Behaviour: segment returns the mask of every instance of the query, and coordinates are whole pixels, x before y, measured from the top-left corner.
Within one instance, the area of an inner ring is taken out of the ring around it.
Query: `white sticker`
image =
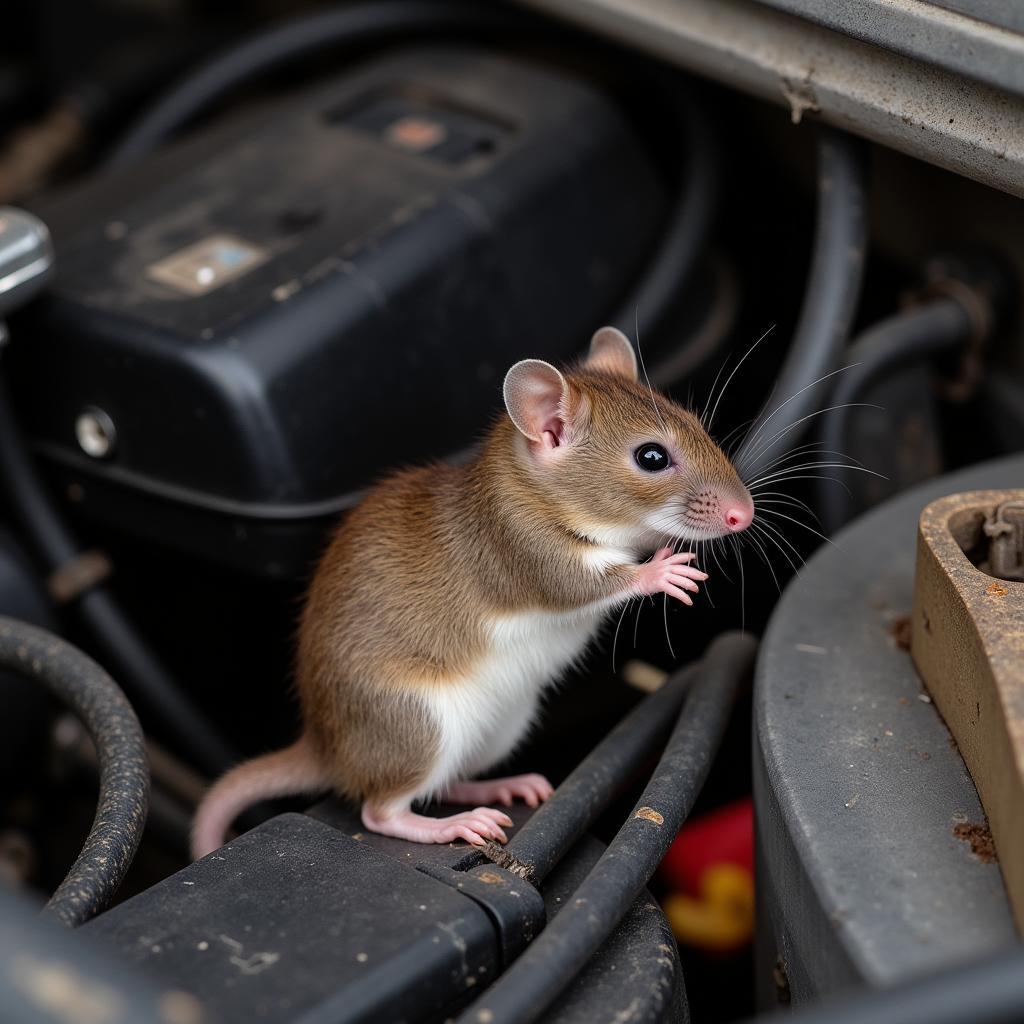
[[[229,234],[218,234],[188,246],[150,265],[146,270],[147,277],[189,296],[205,295],[227,283],[240,277],[266,262],[270,257],[270,252]]]

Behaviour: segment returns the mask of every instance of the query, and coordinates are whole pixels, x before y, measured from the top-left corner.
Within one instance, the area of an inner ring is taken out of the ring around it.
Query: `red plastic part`
[[[664,858],[660,868],[661,877],[674,888],[692,895],[699,895],[701,878],[707,867],[721,863],[732,863],[744,868],[753,874],[754,866],[753,833],[753,800],[748,797],[724,806],[685,824]]]

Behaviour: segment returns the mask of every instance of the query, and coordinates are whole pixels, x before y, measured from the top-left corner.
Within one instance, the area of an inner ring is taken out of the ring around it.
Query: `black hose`
[[[616,927],[654,871],[676,835],[698,795],[729,720],[731,709],[753,666],[756,642],[749,636],[731,632],[716,639],[697,668],[684,708],[657,768],[634,811],[567,905],[506,973],[458,1018],[459,1024],[522,1024],[538,1019]]]
[[[848,368],[837,377],[830,403],[833,408],[824,418],[821,431],[822,447],[825,452],[847,454],[849,443],[849,424],[856,411],[852,406],[859,402],[876,382],[899,369],[958,350],[968,344],[976,330],[976,322],[962,302],[953,297],[943,297],[896,314],[867,329],[851,344],[844,361]],[[852,500],[847,490],[829,479],[816,481],[819,510],[825,533],[832,534],[852,517]]]
[[[46,912],[70,927],[78,926],[105,907],[121,883],[138,846],[148,812],[149,772],[141,727],[123,692],[93,660],[49,631],[6,617],[0,617],[0,668],[43,684],[79,716],[95,744],[100,768],[99,798],[93,825],[75,863],[46,906]]]
[[[234,91],[273,71],[329,49],[413,33],[420,39],[426,33],[461,32],[512,28],[523,20],[503,12],[449,0],[376,0],[366,3],[345,5],[269,27],[205,63],[167,91],[123,137],[106,162],[107,167],[122,167],[151,152],[189,122]]]
[[[77,611],[90,630],[112,670],[122,679],[145,716],[149,713],[182,752],[207,771],[216,775],[239,758],[211,726],[203,715],[181,691],[154,654],[135,631],[108,592],[102,586],[93,586],[76,599]],[[50,571],[71,564],[82,552],[47,493],[25,450],[3,377],[0,370],[0,484],[25,533]]]
[[[773,457],[778,444],[794,445],[811,425],[809,418],[821,405],[820,397],[829,390],[828,374],[835,369],[846,344],[858,303],[867,248],[866,165],[864,144],[858,139],[822,125],[819,130],[817,218],[810,271],[794,339],[768,404],[760,413],[736,457],[736,464],[745,480],[752,481]]]
[[[696,666],[689,666],[673,674],[659,690],[642,700],[590,753],[559,786],[555,792],[516,833],[505,848],[506,852],[529,869],[529,880],[537,886],[541,882],[617,795],[632,773],[640,768],[669,732],[694,673]]]
[[[676,196],[668,216],[668,225],[651,260],[649,269],[610,322],[628,335],[639,334],[638,342],[658,320],[691,277],[698,260],[705,253],[707,240],[716,212],[718,196],[718,155],[713,132],[701,107],[689,94],[680,90],[677,80],[667,76],[653,79],[660,84],[660,98],[669,104],[673,130],[679,132],[684,172],[676,188]]]

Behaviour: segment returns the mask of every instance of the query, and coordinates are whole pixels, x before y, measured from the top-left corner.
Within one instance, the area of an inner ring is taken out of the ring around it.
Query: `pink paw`
[[[637,572],[637,592],[645,596],[663,593],[676,598],[685,604],[692,606],[693,602],[686,590],[695,593],[700,589],[695,581],[705,581],[709,574],[687,564],[697,556],[692,552],[673,554],[671,548],[661,548],[652,556],[651,560],[639,566]]]
[[[522,799],[530,808],[535,808],[550,797],[554,791],[553,786],[541,775],[533,773],[517,776],[490,780],[470,781],[454,783],[446,789],[444,796],[447,800],[457,803],[484,803],[497,802],[505,806],[511,806],[516,798]]]
[[[372,831],[382,834],[415,842],[437,844],[448,843],[461,839],[473,845],[484,845],[489,839],[506,844],[507,836],[503,829],[513,824],[511,818],[499,810],[483,807],[442,818],[438,818],[417,814],[409,810],[387,817],[380,816],[365,804],[362,810],[363,825]]]

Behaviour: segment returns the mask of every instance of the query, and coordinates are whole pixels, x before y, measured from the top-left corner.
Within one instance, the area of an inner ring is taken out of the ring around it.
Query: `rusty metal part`
[[[788,106],[795,124],[806,112],[845,130],[1017,196],[1024,196],[1024,98],[968,79],[953,70],[946,70],[838,33],[785,13],[741,0],[524,0],[528,5],[581,24],[736,89]]]
[[[944,497],[927,506],[920,516],[912,623],[911,653],[921,675],[956,740],[986,810],[1019,931],[1024,932],[1024,758],[1024,582],[991,573],[1003,554],[1004,538],[1020,538],[1024,525],[1024,490],[1020,491],[974,491]]]

